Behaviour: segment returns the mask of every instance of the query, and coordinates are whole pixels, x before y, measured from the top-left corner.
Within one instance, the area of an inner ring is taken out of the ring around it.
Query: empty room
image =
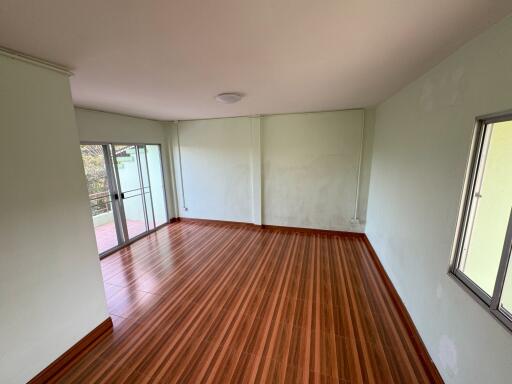
[[[512,41],[512,2],[508,0],[155,0],[141,1],[99,0],[0,1],[0,383],[178,383],[467,384],[512,383]]]

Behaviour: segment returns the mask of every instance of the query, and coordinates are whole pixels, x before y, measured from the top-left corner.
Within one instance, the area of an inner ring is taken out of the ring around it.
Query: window
[[[451,271],[484,305],[490,312],[512,330],[512,265],[509,269],[512,240],[512,115],[486,118],[479,120],[474,137],[470,163],[459,225],[455,250]]]

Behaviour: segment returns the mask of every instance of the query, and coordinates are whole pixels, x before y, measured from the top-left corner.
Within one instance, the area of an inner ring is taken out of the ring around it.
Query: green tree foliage
[[[87,181],[87,185],[92,212],[93,216],[109,211],[111,208],[110,195],[103,153],[101,145],[82,145],[81,147],[83,163]]]

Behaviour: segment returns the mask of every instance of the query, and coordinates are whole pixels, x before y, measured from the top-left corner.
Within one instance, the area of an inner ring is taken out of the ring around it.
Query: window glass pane
[[[471,212],[463,248],[463,252],[459,269],[491,296],[493,291],[500,260],[512,202],[512,122],[497,123],[487,127],[486,142],[481,162],[481,167],[472,199]]]
[[[512,266],[510,262],[509,263],[508,269],[507,273],[501,298],[501,307],[504,308],[507,312],[512,314]]]

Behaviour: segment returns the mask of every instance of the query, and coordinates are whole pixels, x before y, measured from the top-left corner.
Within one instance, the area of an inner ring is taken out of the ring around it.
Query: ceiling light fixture
[[[221,93],[219,94],[215,97],[218,102],[225,104],[232,104],[240,101],[244,95],[240,93],[232,92],[228,92],[226,93]]]

